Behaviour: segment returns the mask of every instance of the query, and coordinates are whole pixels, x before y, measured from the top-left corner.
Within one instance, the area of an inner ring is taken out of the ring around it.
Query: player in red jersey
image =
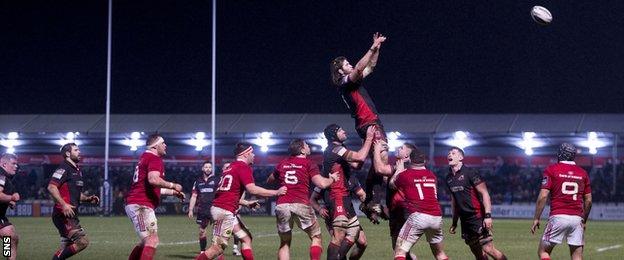
[[[310,260],[319,260],[322,252],[322,247],[321,230],[309,200],[310,186],[310,181],[317,187],[326,188],[339,178],[337,173],[329,174],[330,178],[326,178],[320,175],[320,171],[317,165],[307,157],[311,153],[310,148],[306,142],[302,139],[295,139],[289,143],[289,150],[290,156],[279,163],[276,167],[274,172],[268,177],[267,183],[279,182],[280,185],[288,188],[288,193],[277,198],[275,210],[278,233],[281,241],[278,253],[278,259],[282,260],[286,260],[290,258],[289,250],[291,242],[292,234],[291,230],[294,222],[308,235],[311,241],[310,249]]]
[[[395,166],[388,164],[388,144],[382,140],[377,140],[374,145],[373,154],[374,165],[376,172],[388,178],[396,175],[396,173],[404,170],[405,168],[404,164],[410,161],[409,156],[416,147],[408,143],[406,143],[399,147],[396,152],[396,161]],[[405,198],[394,189],[387,188],[386,193],[386,204],[388,212],[388,218],[391,240],[392,249],[395,250],[396,242],[400,231],[407,219],[408,214],[401,205]],[[406,255],[406,259],[416,259],[416,256],[410,253]]]
[[[147,149],[141,156],[135,170],[131,186],[126,198],[126,204],[125,209],[126,213],[132,222],[140,241],[134,248],[129,256],[129,260],[138,259],[153,259],[159,242],[159,238],[157,232],[157,221],[154,210],[159,204],[161,195],[174,195],[184,201],[184,193],[182,193],[182,185],[164,180],[165,173],[164,169],[164,165],[162,157],[166,155],[166,147],[165,140],[159,134],[153,134],[148,137],[146,143]]]
[[[18,167],[17,160],[17,156],[9,153],[1,154],[0,161],[0,236],[5,237],[11,237],[10,250],[10,255],[9,259],[13,260],[17,258],[17,249],[19,237],[12,223],[11,224],[6,216],[6,212],[9,207],[14,208],[16,204],[16,202],[20,200],[20,195],[16,191],[15,187],[12,182],[12,178],[17,172]]]
[[[334,59],[330,65],[330,69],[332,80],[351,115],[355,120],[356,129],[360,137],[364,140],[366,137],[366,132],[369,126],[375,126],[376,130],[374,136],[375,140],[386,140],[386,136],[373,101],[362,83],[363,79],[372,73],[377,63],[380,48],[386,37],[376,32],[373,36],[373,42],[370,48],[358,62],[354,68],[346,58],[341,56]],[[380,212],[372,209],[379,208],[379,196],[373,196],[373,190],[383,183],[381,176],[374,175],[374,163],[369,170],[365,186],[366,190],[367,200],[363,205],[362,209],[367,216],[373,223],[378,224],[378,216]]]
[[[564,142],[560,147],[557,154],[558,163],[552,165],[546,168],[543,174],[541,190],[536,203],[536,208],[531,232],[534,234],[540,225],[540,218],[549,196],[550,198],[550,216],[538,249],[538,256],[543,260],[550,259],[550,255],[555,246],[562,243],[565,237],[570,250],[571,259],[576,260],[583,258],[584,236],[586,225],[592,205],[592,199],[590,181],[587,172],[575,164],[576,146]]]
[[[409,216],[402,227],[397,238],[394,259],[397,260],[406,260],[406,255],[423,234],[425,234],[435,259],[442,260],[448,259],[443,249],[442,214],[439,203],[437,199],[437,179],[434,173],[425,168],[425,155],[416,146],[409,144],[404,145],[410,148],[409,159],[410,163],[407,169],[403,171],[397,171],[389,181],[390,187],[396,188],[397,192],[404,198],[400,205]]]
[[[212,218],[214,222],[213,229],[213,239],[211,247],[206,250],[204,254],[200,254],[195,258],[199,260],[212,259],[222,254],[227,245],[229,239],[233,234],[241,239],[242,243],[242,255],[243,259],[248,260],[254,259],[252,249],[252,240],[249,233],[241,222],[236,217],[236,212],[239,206],[239,201],[243,192],[246,191],[253,195],[267,197],[284,195],[287,191],[287,187],[281,187],[277,190],[268,190],[255,185],[253,175],[253,171],[250,165],[253,164],[254,158],[253,148],[250,144],[244,143],[238,143],[233,151],[237,161],[232,162],[229,168],[224,170],[219,183],[211,211]]]
[[[74,143],[69,143],[62,146],[61,151],[64,160],[59,167],[53,174],[48,185],[48,190],[55,203],[52,218],[54,224],[58,230],[61,237],[61,242],[60,249],[57,250],[52,259],[66,259],[78,253],[83,250],[90,244],[85,232],[80,225],[76,210],[81,202],[99,203],[99,198],[94,195],[88,196],[82,193],[83,185],[83,178],[82,173],[77,165],[81,158],[78,146]]]

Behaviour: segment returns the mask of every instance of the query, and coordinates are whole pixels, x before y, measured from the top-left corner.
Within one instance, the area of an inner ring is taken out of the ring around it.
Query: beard
[[[79,163],[81,159],[81,157],[79,156],[70,156],[70,160],[71,160],[75,163]]]

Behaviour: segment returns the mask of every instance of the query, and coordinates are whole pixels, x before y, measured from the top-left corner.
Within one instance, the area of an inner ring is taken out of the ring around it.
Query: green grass
[[[81,222],[91,241],[91,245],[84,251],[71,259],[125,259],[138,239],[127,217],[81,217]],[[192,259],[198,253],[197,226],[194,221],[182,216],[159,216],[158,221],[161,244],[158,249],[156,259]],[[15,217],[10,219],[21,236],[18,259],[50,259],[58,246],[58,234],[52,223],[50,218],[19,218]],[[511,259],[535,259],[539,236],[530,234],[529,230],[531,222],[527,220],[510,220],[494,219],[495,246],[501,250]],[[588,259],[622,259],[624,248],[620,248],[598,252],[597,249],[611,246],[624,244],[624,240],[621,236],[624,229],[624,222],[590,222],[586,234],[586,246],[584,256]],[[271,217],[242,217],[254,235],[254,251],[256,259],[275,259],[279,238],[275,234],[275,220]],[[361,219],[370,244],[362,259],[392,259],[387,222],[377,225],[372,225],[365,219]],[[468,247],[463,243],[458,234],[450,235],[445,231],[445,245],[447,254],[453,259],[471,259]],[[295,229],[291,254],[291,259],[307,259],[309,242],[305,234]],[[426,242],[420,241],[413,249],[420,259],[431,259],[432,257]],[[569,259],[567,245],[555,247],[553,259]],[[227,258],[233,259],[230,248],[227,248]],[[328,240],[327,234],[323,228],[324,245]],[[449,226],[449,219],[445,219],[445,228]]]

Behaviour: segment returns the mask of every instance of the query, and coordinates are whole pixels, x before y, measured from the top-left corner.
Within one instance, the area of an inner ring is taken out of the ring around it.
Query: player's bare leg
[[[444,248],[443,242],[439,242],[441,243],[429,244],[430,248],[436,260],[447,260],[449,259],[447,255],[445,253],[443,248]]]
[[[241,243],[241,248],[242,258],[245,260],[253,260],[254,258],[252,248],[252,239],[250,234],[246,228],[242,227],[239,222],[239,224],[235,224],[233,228],[233,234],[240,239]]]
[[[18,234],[17,234],[13,225],[10,225],[0,229],[0,235],[4,237],[5,236],[10,236],[11,238],[11,257],[7,259],[13,260],[17,258],[17,249],[19,238]]]
[[[313,225],[309,227],[304,230],[309,237],[311,241],[311,244],[309,249],[310,257],[311,260],[320,260],[320,259],[322,252],[322,238],[318,221],[315,221]]]
[[[200,248],[200,252],[204,252],[206,249],[207,244],[206,229],[200,226],[199,231],[198,237],[199,237]]]
[[[483,251],[482,247],[477,243],[478,244],[470,245],[470,249],[473,254],[474,255],[476,260],[488,260],[487,254]]]
[[[505,260],[507,259],[505,255],[500,251],[494,247],[493,242],[488,242],[482,246],[482,250],[488,255],[494,259],[499,260]]]
[[[540,240],[540,243],[538,249],[538,255],[540,259],[545,260],[547,259],[550,260],[550,255],[556,244]]]
[[[359,233],[358,231],[357,239],[355,239],[355,246],[351,251],[350,255],[349,256],[349,260],[356,260],[361,258],[365,251],[367,247],[367,239],[365,234],[363,230],[360,229]]]
[[[571,257],[572,260],[582,260],[583,258],[583,246],[579,246],[569,245],[569,246]]]
[[[289,252],[292,236],[292,232],[288,231],[290,232],[280,233],[279,232],[280,242],[280,246],[278,250],[278,259],[281,260],[289,260]]]
[[[68,232],[68,236],[71,242],[61,244],[61,248],[57,251],[53,257],[53,259],[66,259],[82,251],[89,245],[89,241],[86,235],[82,229],[73,229]]]
[[[340,252],[340,248],[341,244],[345,237],[346,233],[346,229],[342,227],[334,226],[333,229],[333,235],[331,241],[328,246],[327,253],[327,259],[330,260],[339,260],[341,259]]]

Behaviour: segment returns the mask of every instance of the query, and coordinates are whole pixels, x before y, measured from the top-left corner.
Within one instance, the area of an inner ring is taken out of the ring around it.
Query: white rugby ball
[[[552,15],[549,10],[544,7],[540,6],[534,6],[531,11],[531,16],[533,20],[539,24],[543,25],[547,25],[551,23],[552,19]]]

